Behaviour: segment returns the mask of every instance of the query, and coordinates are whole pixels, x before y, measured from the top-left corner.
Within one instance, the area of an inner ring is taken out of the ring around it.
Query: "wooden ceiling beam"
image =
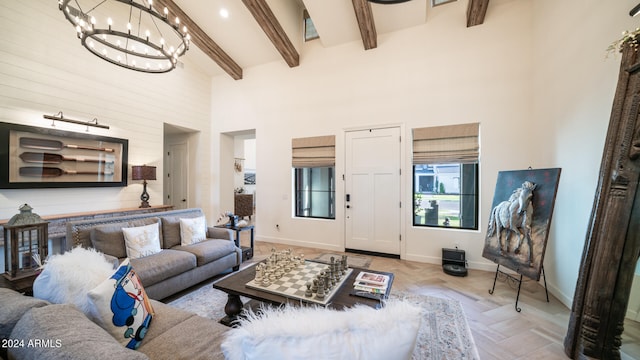
[[[182,25],[186,26],[188,31],[191,36],[191,42],[194,44],[222,68],[227,73],[234,79],[238,80],[242,79],[243,71],[241,67],[219,46],[181,9],[171,0],[156,0],[155,4],[161,8],[166,7],[171,15],[172,13],[179,18]]]
[[[377,47],[377,34],[374,21],[371,4],[366,0],[352,0],[353,6],[365,50],[373,49]]]
[[[483,24],[486,14],[488,8],[489,0],[469,0],[467,12],[467,27]]]
[[[277,19],[266,2],[266,0],[243,0],[243,2],[267,36],[290,67],[295,67],[299,65],[299,54]]]

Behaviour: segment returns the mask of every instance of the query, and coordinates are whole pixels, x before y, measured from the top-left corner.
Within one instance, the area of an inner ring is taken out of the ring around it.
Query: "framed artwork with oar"
[[[38,127],[0,122],[0,188],[10,189],[25,188],[97,187],[122,187],[127,185],[127,168],[128,140],[124,139]]]

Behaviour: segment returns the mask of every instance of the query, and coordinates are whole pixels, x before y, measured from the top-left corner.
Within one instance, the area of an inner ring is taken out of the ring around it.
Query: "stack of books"
[[[367,292],[373,294],[380,294],[384,295],[387,291],[389,280],[389,276],[385,275],[363,271],[358,274],[354,283],[354,289],[357,291]]]

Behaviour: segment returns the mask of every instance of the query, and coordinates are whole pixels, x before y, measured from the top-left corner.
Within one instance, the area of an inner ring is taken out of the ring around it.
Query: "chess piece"
[[[330,291],[333,286],[332,285],[330,277],[329,279],[329,274],[325,274],[325,294],[329,294]]]
[[[322,300],[324,299],[325,295],[325,285],[324,280],[325,279],[321,278],[319,279],[318,280],[318,290],[316,294],[316,298]]]
[[[305,297],[312,297],[313,295],[313,293],[311,289],[312,284],[311,282],[307,282],[306,285]]]
[[[263,270],[261,265],[260,263],[257,267],[256,265],[256,271],[255,280],[258,284],[259,283],[261,282],[263,278],[262,273]]]
[[[318,290],[318,279],[316,278],[317,279],[313,279],[312,290],[313,293],[316,293]]]

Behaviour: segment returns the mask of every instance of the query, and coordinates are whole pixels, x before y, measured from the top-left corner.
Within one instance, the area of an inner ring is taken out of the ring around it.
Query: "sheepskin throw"
[[[87,295],[89,291],[111,276],[114,272],[113,263],[106,260],[103,254],[92,249],[86,249],[79,246],[70,251],[60,254],[50,256],[44,265],[44,269],[34,282],[33,287],[33,293],[34,297],[58,304],[75,304],[83,313],[88,314],[90,309],[89,300]]]
[[[241,360],[258,359],[262,360],[323,359],[364,359],[369,360],[410,359],[413,351],[421,319],[421,309],[407,302],[398,300],[387,302],[383,308],[377,309],[362,305],[340,311],[317,307],[299,307],[265,308],[257,314],[249,312],[246,319],[240,320],[240,326],[230,330],[221,346],[226,360]]]

